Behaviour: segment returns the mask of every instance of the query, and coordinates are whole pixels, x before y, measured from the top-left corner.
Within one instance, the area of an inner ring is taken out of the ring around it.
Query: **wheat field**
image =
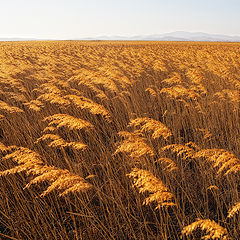
[[[36,239],[60,239],[64,240],[81,239],[180,239],[240,239],[240,132],[240,43],[149,42],[59,41],[33,42],[0,42],[0,49],[0,190],[0,239],[17,239],[21,240]]]

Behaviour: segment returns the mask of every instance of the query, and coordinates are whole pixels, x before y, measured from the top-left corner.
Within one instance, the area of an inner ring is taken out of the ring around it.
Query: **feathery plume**
[[[5,102],[4,101],[0,101],[0,112],[1,110],[7,113],[20,113],[24,112],[23,110],[17,107],[14,107],[9,105]]]
[[[71,95],[67,95],[64,97],[72,101],[75,105],[81,109],[86,109],[93,114],[98,114],[105,118],[105,119],[109,120],[110,118],[109,112],[107,111],[105,107],[101,105],[96,103],[90,99],[87,98],[83,96]]]
[[[54,134],[44,134],[43,136],[37,139],[36,143],[38,143],[40,141],[49,141],[51,142],[47,145],[50,147],[54,147],[53,148],[57,147],[61,147],[63,148],[67,147],[71,147],[76,150],[83,150],[88,146],[80,142],[68,142],[66,141],[58,135]]]
[[[134,168],[127,176],[132,179],[133,179],[133,186],[134,186],[138,189],[140,193],[149,193],[149,196],[144,200],[143,205],[148,205],[153,202],[157,203],[157,205],[156,209],[163,207],[167,207],[176,205],[172,202],[174,196],[172,193],[168,191],[168,188],[164,185],[162,181],[157,178],[150,172],[149,171],[136,168]]]
[[[25,171],[31,170],[32,169],[43,164],[42,160],[40,159],[40,155],[26,148],[21,147],[10,153],[8,154],[1,160],[6,161],[10,161],[10,160],[17,164],[18,165],[10,169],[5,170],[0,173],[0,175],[5,176],[9,174],[13,174],[18,173]]]
[[[151,93],[149,94],[155,97],[157,96],[157,92],[155,90],[151,88],[148,88],[144,91]]]
[[[164,151],[168,151],[170,150],[172,152],[177,154],[177,156],[182,157],[184,158],[182,159],[187,159],[191,158],[190,159],[194,157],[195,151],[194,149],[186,145],[178,144],[172,144],[161,148],[163,152]]]
[[[206,235],[201,239],[209,239],[226,240],[230,240],[227,229],[221,226],[214,221],[209,219],[197,219],[196,221],[187,226],[183,228],[182,233],[182,235],[186,235],[187,236],[192,234],[195,230],[199,228],[203,231],[206,231]]]
[[[169,172],[175,171],[179,169],[178,168],[176,164],[172,159],[168,158],[160,158],[156,161],[159,162],[160,162],[163,167],[163,170]]]
[[[37,100],[33,100],[31,101],[23,104],[26,106],[30,109],[34,111],[38,112],[42,109],[44,105],[41,101]]]
[[[65,127],[70,129],[71,130],[91,129],[95,128],[94,127],[92,124],[85,120],[77,118],[67,114],[54,114],[56,115],[52,115],[45,118],[44,121],[49,121],[49,126],[56,126],[56,128]]]
[[[173,76],[167,79],[165,79],[161,82],[164,83],[169,86],[175,85],[175,84],[177,85],[182,83],[181,75],[179,73],[175,72],[172,74]]]
[[[62,98],[63,91],[61,91],[58,87],[53,84],[49,83],[46,83],[41,85],[43,93],[36,99],[40,101],[40,102],[42,101],[49,102],[53,104],[57,104],[65,106],[67,106],[71,103],[63,97]]]
[[[40,195],[43,197],[52,192],[56,190],[61,192],[60,196],[64,196],[70,193],[80,192],[84,192],[88,190],[92,187],[92,185],[88,183],[81,177],[77,175],[70,173],[68,170],[64,169],[65,170],[61,169],[55,167],[47,166],[46,165],[39,169],[37,173],[39,176],[36,177],[27,184],[25,188],[29,188],[31,186],[35,184],[39,184],[45,182],[46,182],[50,183],[49,187]]]
[[[225,174],[223,175],[228,175],[232,173],[238,173],[240,170],[240,161],[234,154],[227,151],[223,149],[204,149],[195,153],[194,156],[196,158],[203,158],[207,160],[208,162],[213,163],[213,167],[218,169],[217,172],[217,176],[219,176],[223,173]]]
[[[139,136],[139,134],[122,131],[123,132],[119,132],[119,135],[124,138],[123,142],[118,146],[116,151],[115,153],[123,152],[127,153],[133,158],[139,158],[145,155],[154,156],[154,152],[152,148],[148,146],[143,137]]]
[[[86,182],[83,178],[78,175],[74,174],[70,172],[66,169],[62,169],[50,166],[44,164],[39,154],[31,150],[26,148],[21,147],[16,149],[11,153],[6,155],[2,160],[5,161],[11,161],[15,162],[18,166],[0,172],[0,176],[4,176],[17,173],[24,172],[28,175],[32,175],[34,178],[24,187],[28,189],[31,185],[36,184],[43,182],[48,182],[49,186],[40,196],[44,196],[50,193],[55,190],[60,191],[62,197],[70,193],[80,192],[84,192],[90,189],[92,185]]]
[[[175,99],[184,99],[192,100],[196,101],[200,96],[198,93],[190,89],[188,89],[184,87],[181,85],[176,85],[170,88],[162,88],[160,92],[160,93],[168,95],[170,98]]]
[[[237,202],[228,212],[228,218],[232,218],[234,215],[239,213],[240,207],[240,202]]]
[[[160,137],[162,137],[165,139],[166,139],[172,135],[171,131],[162,123],[159,121],[149,118],[137,118],[135,119],[130,121],[129,126],[140,127],[140,131],[141,133],[146,132],[152,132],[152,138],[156,139]]]

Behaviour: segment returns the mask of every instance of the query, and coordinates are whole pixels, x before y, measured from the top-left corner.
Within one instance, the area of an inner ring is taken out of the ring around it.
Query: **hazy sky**
[[[240,35],[240,0],[0,0],[0,37],[26,37],[41,38],[64,39],[87,37],[91,37],[103,35],[127,35],[127,36],[147,34],[156,34],[177,31],[196,31],[234,35]]]

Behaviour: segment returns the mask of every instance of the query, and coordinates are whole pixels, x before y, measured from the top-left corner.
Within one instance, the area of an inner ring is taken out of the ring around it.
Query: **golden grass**
[[[166,139],[172,135],[171,131],[163,124],[160,122],[156,120],[148,118],[136,118],[138,119],[131,120],[129,124],[129,126],[140,127],[140,132],[144,133],[145,132],[152,132],[151,136],[154,140],[155,139],[162,137]]]
[[[239,225],[240,193],[240,54],[240,47],[239,43],[139,42],[53,41],[39,42],[4,42],[0,43],[0,218],[0,239],[62,239],[66,240],[79,239],[174,239],[240,239]]]
[[[51,126],[56,126],[56,128],[66,127],[67,128],[70,130],[74,130],[89,129],[93,128],[93,125],[87,121],[86,121],[82,119],[76,118],[67,114],[54,114],[54,115],[46,117],[44,120],[45,121],[49,121],[48,125]]]
[[[230,210],[229,208],[228,217],[228,218],[232,218],[236,213],[237,215],[240,209],[240,202],[237,202]]]
[[[6,102],[2,101],[0,101],[0,111],[8,113],[12,113],[23,112],[23,110],[18,108],[18,107],[9,106]]]
[[[163,183],[163,182],[158,179],[150,172],[149,171],[135,168],[128,174],[128,177],[133,179],[133,186],[137,187],[140,193],[143,193],[148,192],[149,196],[145,199],[143,203],[144,205],[148,205],[153,202],[157,202],[157,206],[156,209],[162,207],[167,207],[171,206],[171,207],[175,205],[173,201],[172,201],[174,197],[172,193],[169,192],[167,188]]]
[[[44,135],[37,139],[36,143],[38,143],[40,141],[51,141],[48,144],[49,147],[61,147],[59,148],[71,147],[77,150],[82,150],[86,148],[88,146],[80,142],[68,142],[66,141],[58,135],[54,134],[44,134]]]
[[[90,113],[94,114],[95,115],[100,115],[105,118],[108,119],[110,119],[110,116],[108,112],[105,107],[101,105],[96,103],[90,99],[87,98],[83,96],[71,95],[66,95],[66,98],[72,101],[74,105],[76,105],[77,108],[84,109],[88,109]]]
[[[14,146],[16,150],[8,154],[2,158],[3,163],[4,162],[12,161],[18,165],[4,171],[0,172],[0,176],[5,176],[10,174],[14,174],[24,172],[28,175],[32,175],[34,178],[24,187],[27,188],[34,184],[38,184],[42,182],[46,182],[50,185],[40,196],[44,196],[48,194],[53,191],[57,190],[61,192],[59,196],[63,196],[72,193],[89,190],[91,188],[91,184],[87,183],[83,178],[77,175],[71,173],[66,168],[65,170],[50,166],[44,164],[39,154],[30,150],[26,148],[18,148]],[[3,147],[3,151],[5,150]]]
[[[228,233],[226,229],[222,227],[214,221],[209,219],[198,219],[198,220],[183,228],[182,233],[184,235],[189,235],[193,233],[197,228],[199,228],[203,231],[206,231],[207,234],[203,237],[200,239],[220,239],[225,240],[230,239],[228,235]]]
[[[119,132],[119,135],[124,138],[123,142],[118,146],[115,153],[124,152],[129,154],[131,158],[139,158],[145,155],[154,156],[154,152],[153,149],[146,144],[145,139],[138,134],[137,133],[133,133],[122,131],[123,132]]]

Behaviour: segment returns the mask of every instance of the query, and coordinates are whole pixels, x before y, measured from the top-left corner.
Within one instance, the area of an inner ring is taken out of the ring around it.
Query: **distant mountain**
[[[240,42],[240,36],[232,36],[216,34],[211,34],[199,32],[191,32],[177,31],[175,32],[168,33],[162,34],[148,35],[130,36],[132,37],[122,36],[101,36],[94,38],[83,38],[78,40],[134,40],[165,41],[209,41],[230,42]]]
[[[146,35],[128,36],[108,36],[88,37],[84,38],[68,39],[65,40],[121,40],[123,41],[126,40],[130,40],[135,41],[133,40],[154,41],[206,41],[227,42],[240,42],[240,36],[234,36],[215,34],[211,34],[199,32],[191,32],[178,31],[174,32],[161,34]],[[35,41],[48,40],[46,39],[22,38],[0,38],[0,41],[32,41],[37,40]]]

